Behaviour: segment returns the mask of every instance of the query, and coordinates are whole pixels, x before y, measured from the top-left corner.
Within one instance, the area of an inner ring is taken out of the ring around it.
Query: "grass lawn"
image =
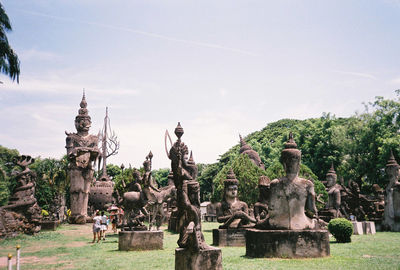
[[[22,264],[21,269],[137,269],[143,270],[168,269],[174,269],[174,252],[178,235],[164,230],[164,249],[155,251],[122,252],[118,251],[118,235],[109,234],[106,240],[98,244],[92,244],[91,224],[81,225],[72,225],[66,224],[59,227],[57,231],[43,232],[35,236],[22,235],[14,239],[6,240],[0,240],[0,269],[5,269],[7,253],[15,254],[15,248],[16,244],[21,244]],[[254,259],[245,257],[245,247],[222,247],[223,269],[244,269],[248,270],[259,269],[325,269],[400,269],[400,233],[381,232],[373,235],[352,236],[352,243],[338,244],[331,238],[331,256],[326,258],[310,259]],[[203,223],[203,229],[207,244],[212,244],[212,229],[217,227],[218,223]]]

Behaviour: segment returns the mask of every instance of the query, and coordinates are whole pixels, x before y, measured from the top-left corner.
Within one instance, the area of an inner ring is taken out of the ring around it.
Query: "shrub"
[[[335,238],[338,243],[344,243],[351,242],[351,236],[353,233],[353,227],[351,222],[344,218],[331,219],[328,225],[328,229],[329,231]]]

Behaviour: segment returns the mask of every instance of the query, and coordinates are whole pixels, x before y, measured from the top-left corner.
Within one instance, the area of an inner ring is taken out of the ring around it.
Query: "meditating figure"
[[[342,217],[342,215],[340,211],[341,205],[341,193],[342,189],[340,185],[336,183],[337,177],[336,173],[332,164],[330,169],[326,175],[326,190],[328,194],[328,201],[323,209],[320,211],[319,215],[324,221],[329,222],[331,218],[332,219],[335,218]]]
[[[318,223],[316,219],[311,218],[318,213],[315,204],[315,194],[313,181],[301,178],[298,176],[300,168],[301,152],[297,149],[297,145],[293,139],[292,133],[290,133],[289,138],[281,154],[281,159],[286,175],[281,178],[272,180],[270,186],[270,195],[268,201],[268,209],[269,213],[268,226],[269,229],[286,229],[293,230],[314,229],[318,228]]]
[[[264,224],[268,224],[268,198],[270,195],[270,179],[266,176],[261,176],[259,179],[259,185],[258,183],[259,193],[259,198],[257,202],[255,203],[254,208],[254,216],[256,220],[256,228],[264,228]]]
[[[217,221],[224,224],[218,227],[221,229],[234,228],[251,227],[255,225],[250,223],[256,223],[256,220],[248,214],[248,206],[245,202],[238,200],[238,181],[232,169],[230,167],[226,180],[224,180],[224,193],[222,202],[217,205],[216,209],[217,217]]]

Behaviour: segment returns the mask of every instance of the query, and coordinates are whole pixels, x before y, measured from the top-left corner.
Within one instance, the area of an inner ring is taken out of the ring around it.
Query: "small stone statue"
[[[238,199],[238,181],[232,169],[230,167],[226,180],[224,180],[224,190],[223,201],[217,205],[216,211],[217,215],[217,221],[224,224],[218,227],[222,229],[232,228],[251,227],[255,225],[250,223],[256,223],[255,219],[249,215],[248,210],[248,205]]]
[[[89,193],[90,189],[90,185],[93,180],[93,175],[94,171],[93,167],[93,163],[96,159],[99,153],[98,144],[98,136],[88,134],[91,123],[91,119],[88,114],[86,98],[84,93],[80,105],[79,113],[75,119],[75,126],[77,130],[77,133],[67,133],[66,144],[67,154],[69,161],[69,167],[68,172],[70,177],[71,211],[70,222],[73,223],[82,224],[86,223]]]
[[[342,187],[338,184],[336,183],[337,179],[337,177],[336,173],[332,164],[330,169],[326,175],[326,188],[328,195],[328,201],[323,210],[321,210],[319,214],[322,219],[327,222],[334,218],[342,217],[342,215],[340,211],[341,205],[341,195]]]
[[[255,203],[254,208],[254,215],[257,223],[256,228],[260,227],[262,228],[264,223],[268,222],[269,215],[268,214],[268,198],[270,195],[270,179],[266,176],[261,176],[259,179],[259,185],[258,183],[259,193],[259,198],[257,202]]]
[[[394,158],[392,151],[391,155],[386,166],[386,172],[389,182],[385,189],[385,206],[384,215],[383,228],[386,230],[400,232],[400,192],[399,171],[400,167]]]
[[[317,211],[315,203],[315,197],[314,184],[309,180],[298,177],[300,168],[301,152],[297,149],[297,145],[294,140],[291,132],[289,138],[281,154],[281,159],[286,175],[281,178],[272,180],[270,186],[270,194],[268,202],[269,218],[266,228],[273,229],[287,229],[292,230],[315,229],[319,227],[316,219],[312,219],[313,215],[317,215]]]

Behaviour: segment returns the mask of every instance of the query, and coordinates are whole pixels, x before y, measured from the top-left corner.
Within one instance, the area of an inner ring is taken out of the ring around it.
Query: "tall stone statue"
[[[250,145],[248,145],[241,135],[239,135],[240,139],[240,142],[241,146],[239,152],[241,154],[246,154],[255,165],[264,170],[265,170],[265,167],[261,160],[260,156],[259,155],[256,151],[252,149]]]
[[[297,149],[297,145],[294,140],[291,132],[289,138],[281,154],[281,159],[286,175],[281,178],[272,180],[270,186],[270,196],[268,201],[269,213],[269,218],[268,227],[271,229],[287,229],[294,230],[313,229],[318,228],[317,220],[312,218],[317,212],[315,201],[315,197],[314,184],[309,180],[298,177],[300,168],[301,152]]]
[[[248,204],[238,199],[238,181],[231,167],[224,182],[224,193],[222,202],[218,204],[216,209],[217,219],[218,222],[223,223],[219,228],[221,229],[250,227],[257,223],[255,219],[249,215],[248,210]]]
[[[396,161],[391,151],[391,155],[387,163],[386,168],[386,172],[388,180],[388,184],[385,189],[385,203],[384,216],[383,227],[385,230],[394,231],[400,232],[400,192],[399,171],[400,167]]]
[[[337,180],[337,175],[332,164],[330,169],[326,175],[326,190],[328,194],[328,201],[324,208],[319,213],[320,217],[325,221],[329,223],[330,219],[341,217],[342,217],[341,210],[340,212],[341,204],[341,195],[342,187],[336,182]]]
[[[268,211],[268,198],[270,195],[270,179],[266,176],[261,176],[259,179],[259,185],[258,183],[259,193],[259,198],[257,202],[255,203],[254,208],[254,215],[257,224],[263,224],[267,221],[269,216]]]
[[[87,104],[84,93],[80,105],[79,113],[75,119],[75,126],[78,133],[67,133],[66,144],[67,154],[69,162],[69,171],[70,183],[71,213],[69,221],[72,223],[82,224],[86,223],[87,210],[90,185],[93,180],[93,175],[94,171],[93,167],[93,163],[96,159],[99,153],[98,144],[98,136],[88,134],[91,126],[91,117],[88,115]]]
[[[221,263],[222,259],[221,250],[208,246],[205,241],[201,228],[200,195],[200,186],[197,180],[198,169],[193,159],[192,153],[189,159],[189,153],[188,148],[181,140],[184,131],[179,122],[175,129],[175,133],[178,139],[167,152],[168,156],[171,161],[171,167],[173,174],[173,178],[174,184],[177,190],[177,200],[179,227],[179,235],[178,244],[179,248],[175,250],[175,269],[222,269]],[[166,131],[166,138],[170,135]]]

